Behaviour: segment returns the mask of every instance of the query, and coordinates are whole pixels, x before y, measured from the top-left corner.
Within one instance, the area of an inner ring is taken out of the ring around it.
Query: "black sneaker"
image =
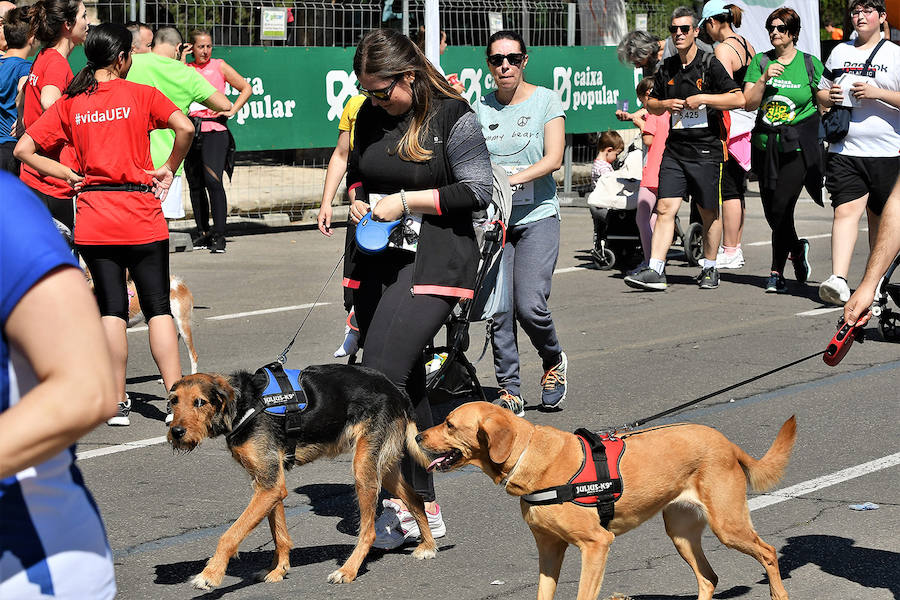
[[[205,249],[209,247],[211,235],[209,231],[198,232],[198,235],[192,239],[192,244],[194,249]]]
[[[648,291],[664,291],[667,287],[667,283],[665,274],[660,274],[648,267],[647,267],[632,275],[626,276],[624,279],[625,284],[633,288]]]
[[[767,293],[786,293],[787,289],[786,282],[783,276],[779,273],[775,272],[771,272],[767,280],[765,291]]]
[[[794,251],[789,257],[793,265],[795,275],[797,282],[804,283],[808,280],[811,273],[811,268],[808,259],[809,247],[809,243],[807,239],[799,239],[798,244]]]
[[[719,285],[719,273],[716,267],[707,267],[701,271],[698,281],[700,289],[716,289]]]
[[[226,244],[225,235],[213,234],[210,243],[210,253],[214,253],[218,254],[227,252],[225,248]]]
[[[129,416],[131,411],[132,404],[130,398],[126,392],[124,401],[118,402],[118,409],[116,415],[107,420],[107,424],[111,426],[130,426],[130,420]]]

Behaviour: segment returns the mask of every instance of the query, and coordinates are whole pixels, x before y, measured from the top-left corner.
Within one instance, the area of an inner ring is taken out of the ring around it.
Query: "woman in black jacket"
[[[361,40],[353,61],[360,91],[368,98],[359,110],[355,130],[355,143],[349,158],[347,185],[357,192],[349,214],[355,224],[371,209],[375,219],[385,221],[404,220],[403,239],[377,254],[367,255],[350,245],[344,285],[352,289],[364,354],[362,364],[379,370],[410,396],[420,430],[432,425],[431,408],[426,395],[423,349],[439,330],[457,301],[473,298],[478,254],[472,223],[473,212],[484,209],[490,200],[493,180],[489,156],[480,126],[469,106],[408,38],[391,29],[369,31]],[[417,539],[419,532],[412,516],[398,499],[389,499],[376,525],[376,547],[389,549]],[[425,502],[429,524],[435,538],[446,533],[430,474],[406,458],[401,466],[403,475]]]

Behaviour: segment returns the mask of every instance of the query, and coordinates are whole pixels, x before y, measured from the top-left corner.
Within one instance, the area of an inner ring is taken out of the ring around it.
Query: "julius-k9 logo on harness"
[[[255,375],[267,377],[267,383],[263,391],[261,400],[265,407],[264,412],[284,419],[284,428],[287,434],[300,428],[301,417],[308,405],[307,398],[300,384],[301,370],[295,369],[284,369],[280,362],[275,362],[258,369]]]
[[[582,466],[567,484],[537,491],[521,497],[525,502],[536,505],[559,504],[566,502],[572,502],[581,506],[596,506],[602,527],[606,527],[614,515],[614,504],[622,495],[624,486],[620,475],[619,464],[625,449],[625,441],[608,433],[599,434],[583,429],[579,429],[574,432],[581,444],[583,455]]]

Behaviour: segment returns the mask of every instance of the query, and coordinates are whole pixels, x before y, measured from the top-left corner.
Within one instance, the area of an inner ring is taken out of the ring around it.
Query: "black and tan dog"
[[[539,551],[540,573],[537,599],[553,599],[565,551],[570,543],[579,547],[583,558],[577,600],[595,600],[599,595],[609,548],[615,536],[626,533],[662,510],[667,533],[683,558],[692,568],[699,584],[698,600],[710,600],[718,579],[701,550],[701,536],[707,523],[722,543],[757,559],[767,572],[772,600],[788,600],[781,578],[775,549],[761,540],[753,528],[746,499],[747,481],[754,490],[764,490],[779,482],[796,438],[796,422],[792,416],[781,428],[772,446],[761,460],[754,459],[714,429],[700,425],[684,424],[629,432],[618,469],[625,489],[614,506],[614,515],[607,528],[602,528],[596,507],[570,503],[534,505],[519,501],[523,517],[533,533]],[[520,497],[543,489],[566,484],[583,467],[585,458],[579,437],[550,427],[536,426],[502,408],[483,402],[465,404],[450,413],[444,422],[419,434],[419,444],[433,460],[428,469],[446,471],[470,464],[480,468],[497,483],[504,483],[507,493]]]
[[[288,435],[277,417],[262,411],[247,424],[237,427],[242,418],[258,401],[266,385],[265,378],[243,370],[229,376],[202,373],[188,376],[175,383],[169,396],[174,416],[167,438],[175,450],[193,450],[204,438],[225,435],[231,455],[250,475],[253,481],[254,494],[248,506],[237,520],[220,539],[216,550],[203,571],[191,581],[196,588],[207,589],[221,584],[229,559],[237,552],[239,545],[264,517],[268,518],[275,544],[275,556],[270,570],[261,572],[257,578],[269,582],[280,581],[289,569],[289,555],[292,545],[287,529],[283,501],[287,496],[285,470],[296,464],[305,464],[323,456],[333,456],[352,450],[355,485],[360,514],[360,529],[356,547],[346,562],[328,576],[328,582],[337,583],[353,582],[375,539],[374,520],[380,486],[405,502],[414,516],[423,538],[413,554],[416,559],[434,558],[436,547],[425,515],[423,501],[399,474],[399,461],[405,450],[416,460],[427,464],[415,441],[417,431],[410,402],[403,393],[380,373],[365,367],[335,364],[311,366],[303,370],[299,381],[308,401],[299,430]]]

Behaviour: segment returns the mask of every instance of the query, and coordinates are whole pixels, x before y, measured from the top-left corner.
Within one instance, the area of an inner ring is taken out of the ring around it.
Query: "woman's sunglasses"
[[[504,60],[508,61],[510,65],[518,67],[523,63],[526,55],[522,53],[512,53],[508,54],[496,54],[490,55],[487,59],[490,65],[497,67],[501,66]]]
[[[676,34],[679,30],[683,34],[687,34],[693,27],[689,25],[670,25],[668,28],[670,34]]]
[[[770,24],[765,27],[768,33],[770,34],[777,30],[778,32],[783,34],[787,32],[788,28],[785,24],[780,24],[776,25]]]
[[[401,78],[397,76],[390,85],[380,89],[370,90],[363,88],[357,80],[356,86],[359,92],[368,98],[387,102],[390,100],[393,90]]]

